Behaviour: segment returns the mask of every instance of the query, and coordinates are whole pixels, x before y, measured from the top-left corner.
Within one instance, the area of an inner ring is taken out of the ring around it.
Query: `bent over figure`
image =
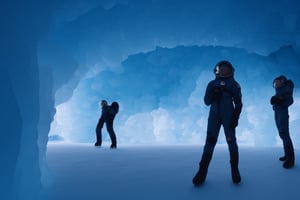
[[[101,103],[102,111],[101,116],[98,122],[96,129],[96,140],[97,138],[95,145],[96,146],[100,147],[102,143],[102,129],[105,122],[107,131],[108,132],[112,143],[110,147],[110,148],[114,149],[117,148],[117,144],[116,135],[113,128],[113,122],[115,117],[118,112],[119,108],[119,106],[117,102],[113,102],[111,106],[108,105],[106,100],[102,100]]]
[[[221,61],[214,67],[215,79],[209,82],[206,89],[204,100],[205,104],[210,107],[207,128],[207,134],[202,156],[199,165],[199,169],[193,179],[193,184],[197,186],[204,183],[207,175],[208,169],[218,137],[221,126],[223,126],[230,154],[231,174],[233,183],[240,183],[241,179],[238,167],[239,157],[238,147],[235,134],[235,129],[238,125],[238,121],[242,108],[241,89],[239,84],[234,80],[234,69],[231,63],[227,61]]]
[[[294,85],[292,81],[287,79],[285,76],[282,75],[274,79],[273,84],[274,89],[275,87],[275,95],[271,97],[270,102],[272,104],[275,115],[275,120],[279,135],[283,142],[284,152],[284,156],[279,158],[279,160],[284,161],[283,166],[285,168],[290,168],[294,166],[294,162],[295,158],[294,153],[294,149],[292,141],[290,137],[289,130],[289,120],[288,107],[293,104],[293,91]]]

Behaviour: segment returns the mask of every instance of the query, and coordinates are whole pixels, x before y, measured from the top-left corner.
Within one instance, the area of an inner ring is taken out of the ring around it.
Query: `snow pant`
[[[107,131],[109,134],[112,144],[112,145],[116,147],[117,143],[116,137],[113,127],[113,119],[108,119],[104,122],[106,123],[106,127]],[[98,125],[97,123],[96,131],[97,143],[98,143],[100,147],[101,146],[102,140],[102,130],[104,123],[103,121],[99,120]]]
[[[294,161],[294,149],[293,145],[289,132],[289,121],[288,108],[276,108],[275,111],[275,120],[279,135],[283,143],[284,151],[285,155],[287,158],[287,160],[291,160]]]
[[[239,159],[238,146],[236,140],[235,132],[235,128],[230,127],[230,125],[232,118],[232,112],[224,112],[223,116],[220,116],[220,114],[215,112],[210,112],[208,120],[207,133],[206,140],[201,160],[199,164],[201,169],[201,167],[207,168],[211,160],[215,146],[217,142],[218,137],[221,126],[223,126],[230,154],[230,162],[232,167],[237,167],[238,165]]]
[[[100,147],[102,143],[102,130],[104,123],[104,121],[100,118],[96,127],[96,142]]]
[[[106,127],[110,137],[112,144],[112,146],[116,147],[117,144],[116,135],[113,128],[113,119],[107,119],[106,122]]]

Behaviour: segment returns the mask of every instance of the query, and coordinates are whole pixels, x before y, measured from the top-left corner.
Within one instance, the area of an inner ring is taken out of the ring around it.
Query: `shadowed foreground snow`
[[[293,200],[300,199],[300,170],[298,159],[294,168],[289,170],[283,169],[278,158],[282,153],[282,148],[240,148],[240,169],[243,182],[239,185],[234,185],[231,181],[228,151],[226,147],[217,145],[213,159],[209,169],[206,183],[200,187],[193,187],[192,178],[196,172],[202,151],[202,146],[120,146],[115,150],[110,150],[108,144],[100,148],[96,148],[90,144],[48,144],[47,159],[49,169],[54,179],[52,187],[46,189],[44,199],[54,200],[69,199],[75,200],[94,199],[105,199],[109,200],[120,199],[176,199],[180,200],[187,199],[228,199],[232,200],[239,199],[265,199],[279,200],[286,199]],[[296,150],[296,159],[300,152]]]

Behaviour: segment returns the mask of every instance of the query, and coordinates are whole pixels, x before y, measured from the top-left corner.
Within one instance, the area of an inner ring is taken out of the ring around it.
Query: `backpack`
[[[112,115],[116,115],[119,111],[119,106],[118,102],[114,101],[114,103],[113,101],[110,107],[110,114]]]
[[[292,80],[288,80],[284,83],[287,85],[293,90],[294,88],[294,84]]]
[[[286,95],[290,98],[288,98],[289,100],[287,106],[288,106],[292,105],[294,101],[293,98],[293,94],[294,84],[292,80],[287,80],[285,83],[286,86],[289,87],[289,93]]]

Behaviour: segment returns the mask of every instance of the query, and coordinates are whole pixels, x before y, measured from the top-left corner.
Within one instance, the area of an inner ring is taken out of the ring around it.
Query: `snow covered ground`
[[[206,183],[199,187],[194,187],[191,180],[198,168],[198,164],[202,151],[202,146],[181,145],[165,146],[131,146],[119,145],[119,149],[111,150],[107,144],[100,148],[96,148],[91,144],[65,144],[54,143],[48,144],[47,157],[48,166],[53,178],[52,187],[45,189],[43,199],[54,200],[70,199],[74,200],[103,199],[109,200],[122,199],[134,200],[139,199],[164,199],[182,200],[189,199],[201,199],[218,200],[222,199],[239,200],[266,200],[270,199],[275,200],[279,199],[300,200],[300,162],[296,159],[296,166],[292,169],[287,170],[282,167],[278,157],[282,155],[282,148],[260,148],[240,147],[240,170],[242,177],[241,185],[234,185],[231,181],[228,151],[226,147],[217,145],[213,159],[209,169]],[[300,151],[296,150],[296,157],[300,155]]]

